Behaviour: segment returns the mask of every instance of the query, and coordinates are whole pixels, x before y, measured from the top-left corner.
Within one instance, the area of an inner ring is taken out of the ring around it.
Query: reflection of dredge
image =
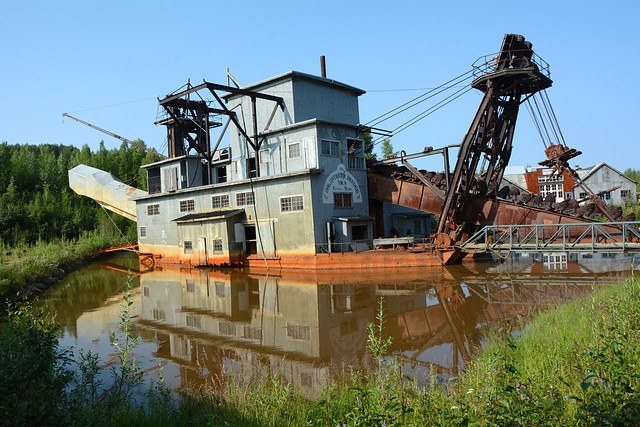
[[[352,277],[311,271],[301,277],[252,275],[234,269],[222,272],[199,269],[152,270],[141,275],[141,315],[137,326],[153,332],[160,342],[157,355],[180,365],[182,386],[197,380],[197,366],[206,366],[210,374],[235,372],[245,375],[255,372],[275,372],[311,395],[329,383],[338,366],[357,363],[366,352],[367,324],[373,322],[377,298],[383,299],[387,316],[386,333],[395,337],[391,350],[412,366],[429,367],[442,374],[455,374],[460,366],[459,356],[465,361],[479,343],[476,329],[482,324],[524,313],[529,305],[544,303],[546,297],[554,301],[586,292],[586,287],[571,285],[564,290],[538,285],[534,293],[521,291],[530,288],[528,282],[547,281],[548,275],[530,278],[523,277],[520,285],[502,281],[499,273],[495,282],[480,283],[474,272],[459,270],[413,270],[408,278],[406,271],[394,271],[382,278],[366,272],[354,272]],[[513,299],[506,305],[501,296],[510,295]]]

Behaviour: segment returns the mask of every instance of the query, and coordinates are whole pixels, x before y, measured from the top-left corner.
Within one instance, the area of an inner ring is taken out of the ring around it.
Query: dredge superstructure
[[[155,124],[166,125],[169,158],[146,166],[149,191],[145,194],[115,181],[109,185],[117,187],[119,196],[87,190],[87,179],[100,173],[83,166],[69,170],[71,188],[82,191],[106,207],[137,220],[139,251],[157,261],[196,265],[263,265],[287,268],[331,268],[419,266],[460,261],[464,253],[455,247],[479,225],[590,222],[565,210],[527,206],[500,183],[510,156],[519,106],[527,98],[551,85],[547,64],[538,59],[522,36],[507,34],[499,54],[478,68],[479,74],[471,85],[484,93],[483,101],[460,147],[456,165],[451,173],[445,160],[445,175],[416,170],[407,160],[410,156],[386,160],[375,165],[365,159],[365,134],[372,129],[359,124],[358,98],[365,91],[330,79],[293,71],[241,88],[205,82],[166,96],[159,101],[164,113]],[[384,224],[384,204],[395,205],[419,214],[423,236],[388,236]],[[577,153],[561,146],[546,153],[557,169],[568,167],[567,160]],[[426,213],[440,215],[433,241],[424,218]],[[127,197],[129,209],[124,213],[118,197]],[[389,242],[403,251],[384,249]],[[442,149],[419,154],[449,153]],[[211,137],[213,129],[221,131],[217,139]],[[105,177],[92,181],[99,186]],[[228,145],[221,143],[228,132]],[[393,165],[401,161],[402,169]]]

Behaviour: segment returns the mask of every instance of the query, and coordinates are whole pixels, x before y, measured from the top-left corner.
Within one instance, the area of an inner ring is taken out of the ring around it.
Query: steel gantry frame
[[[483,65],[482,69],[487,73],[475,79],[471,86],[485,93],[484,98],[461,145],[457,160],[436,230],[436,240],[441,258],[458,256],[450,253],[454,244],[470,231],[464,224],[467,217],[467,203],[469,196],[475,193],[480,179],[485,183],[484,188],[495,195],[512,152],[512,143],[519,106],[523,101],[536,92],[551,86],[552,82],[548,75],[548,68],[535,62],[531,43],[526,41],[521,35],[507,34],[504,39],[500,53],[494,58],[495,62]],[[481,159],[483,163],[481,174],[477,177],[477,172]]]
[[[204,81],[203,83],[197,86],[190,86],[185,90],[168,96],[158,101],[169,117],[155,123],[167,126],[169,151],[169,158],[178,157],[185,154],[190,149],[194,149],[210,164],[218,146],[231,121],[257,154],[263,141],[259,139],[258,123],[256,103],[257,99],[261,99],[274,102],[275,104],[264,130],[268,130],[278,108],[284,111],[284,99],[280,97],[235,87],[227,86]],[[230,110],[217,92],[224,92],[248,97],[251,99],[253,136],[248,135],[247,130],[239,121],[235,112]],[[211,147],[209,129],[222,124],[211,120],[211,114],[226,116],[228,119],[218,140],[213,149]],[[190,99],[189,95],[206,88],[213,96],[218,108],[211,108],[208,101]],[[209,183],[212,177],[208,176]]]

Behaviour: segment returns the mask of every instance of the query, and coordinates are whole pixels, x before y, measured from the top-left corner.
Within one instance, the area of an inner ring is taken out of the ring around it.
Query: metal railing
[[[498,59],[500,56],[500,52],[479,57],[472,65],[474,79],[480,76],[497,71]],[[549,64],[540,57],[534,53],[529,60],[530,66],[538,67],[537,68],[540,72],[547,77],[550,78],[550,69]],[[507,67],[504,69],[510,69],[513,67]]]
[[[316,254],[337,253],[346,253],[351,252],[356,253],[381,249],[375,245],[374,239],[369,239],[363,240],[349,242],[335,243],[324,243],[316,244]],[[403,246],[408,250],[422,249],[426,246],[431,246],[433,242],[431,238],[415,238],[412,240],[404,244],[400,243],[396,244],[393,249],[398,246]]]
[[[365,159],[364,157],[360,157],[348,155],[348,168],[350,169],[363,170],[365,169]]]
[[[610,222],[588,223],[554,224],[510,225],[499,225],[485,226],[465,242],[457,246],[462,250],[474,252],[617,252],[640,251],[640,221],[632,222]]]

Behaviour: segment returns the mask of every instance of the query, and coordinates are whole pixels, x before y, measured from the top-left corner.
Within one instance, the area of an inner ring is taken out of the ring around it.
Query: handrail
[[[485,226],[465,242],[456,246],[460,249],[473,252],[599,252],[640,251],[640,220],[630,222],[607,222],[585,223],[512,225],[495,225]]]

